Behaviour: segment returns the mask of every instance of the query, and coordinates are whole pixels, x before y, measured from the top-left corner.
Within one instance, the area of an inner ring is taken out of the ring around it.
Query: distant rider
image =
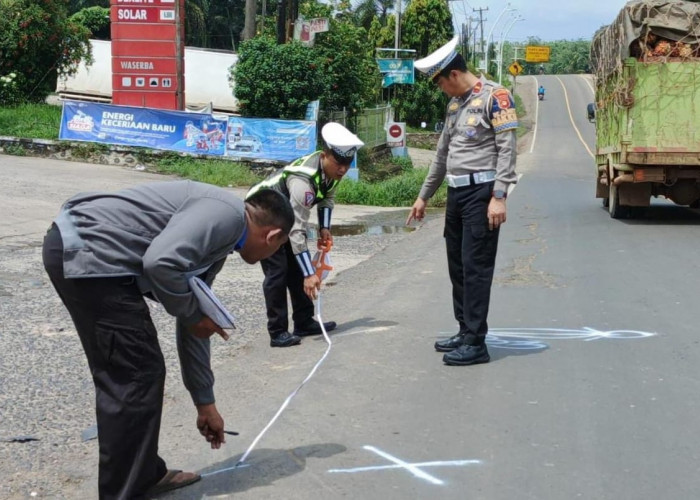
[[[541,84],[538,89],[538,96],[541,100],[544,97],[545,93],[545,89]]]

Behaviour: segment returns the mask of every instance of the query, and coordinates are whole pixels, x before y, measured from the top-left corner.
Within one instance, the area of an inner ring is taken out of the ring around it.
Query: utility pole
[[[400,27],[402,3],[402,0],[395,0],[396,25],[395,26],[395,48],[397,51],[400,47],[400,36],[401,32]]]
[[[484,46],[483,27],[483,23],[487,20],[483,18],[483,12],[490,10],[487,6],[486,8],[481,8],[477,9],[473,8],[473,11],[479,13],[480,33],[480,39],[481,37],[480,46],[480,52],[483,60],[484,54]]]

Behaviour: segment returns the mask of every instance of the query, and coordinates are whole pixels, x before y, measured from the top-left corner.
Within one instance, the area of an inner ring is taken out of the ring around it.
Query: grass
[[[220,186],[238,187],[245,186],[251,186],[262,180],[263,176],[251,171],[249,167],[242,164],[230,161],[217,159],[201,159],[173,154],[167,154],[150,162],[150,166],[161,173],[172,174],[185,178]]]
[[[23,138],[33,138],[57,140],[60,126],[61,113],[62,107],[45,104],[24,104],[14,107],[0,107],[0,136],[11,136]]]

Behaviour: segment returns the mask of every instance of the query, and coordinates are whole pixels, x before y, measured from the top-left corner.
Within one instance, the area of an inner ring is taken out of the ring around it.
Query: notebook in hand
[[[201,312],[210,318],[219,326],[223,329],[235,329],[235,318],[223,305],[205,282],[197,277],[190,277],[188,282],[199,303],[199,307]]]

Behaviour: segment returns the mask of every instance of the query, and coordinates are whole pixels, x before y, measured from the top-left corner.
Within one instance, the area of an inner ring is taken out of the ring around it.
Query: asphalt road
[[[544,102],[528,103],[528,118],[537,122],[519,159],[520,182],[508,198],[508,221],[502,230],[490,318],[491,363],[472,367],[447,367],[431,345],[454,330],[440,218],[426,223],[419,229],[393,241],[382,251],[332,277],[334,284],[323,291],[322,316],[340,322],[329,356],[252,452],[244,468],[233,468],[249,444],[327,348],[322,338],[306,339],[299,348],[270,350],[263,335],[255,336],[216,358],[217,402],[229,429],[241,432],[218,451],[208,450],[194,427],[194,412],[172,369],[169,376],[160,450],[170,465],[206,473],[202,482],[163,498],[306,499],[310,498],[415,499],[691,499],[700,492],[699,360],[695,304],[698,294],[696,254],[700,213],[658,201],[638,220],[613,220],[594,196],[593,126],[586,121],[585,106],[593,95],[583,76],[538,76],[548,90]],[[65,462],[54,454],[52,489],[42,496],[61,498],[94,498],[96,446],[67,435],[53,445],[65,453]],[[46,386],[73,377],[71,388],[83,403],[91,388],[84,374],[60,373],[66,358]],[[70,405],[71,392],[57,391],[56,407],[88,425],[90,408]],[[61,309],[53,298],[42,294],[46,302],[33,320],[46,322]],[[219,291],[238,286],[234,275]],[[521,89],[536,87],[524,77]],[[15,331],[3,330],[4,339]]]

